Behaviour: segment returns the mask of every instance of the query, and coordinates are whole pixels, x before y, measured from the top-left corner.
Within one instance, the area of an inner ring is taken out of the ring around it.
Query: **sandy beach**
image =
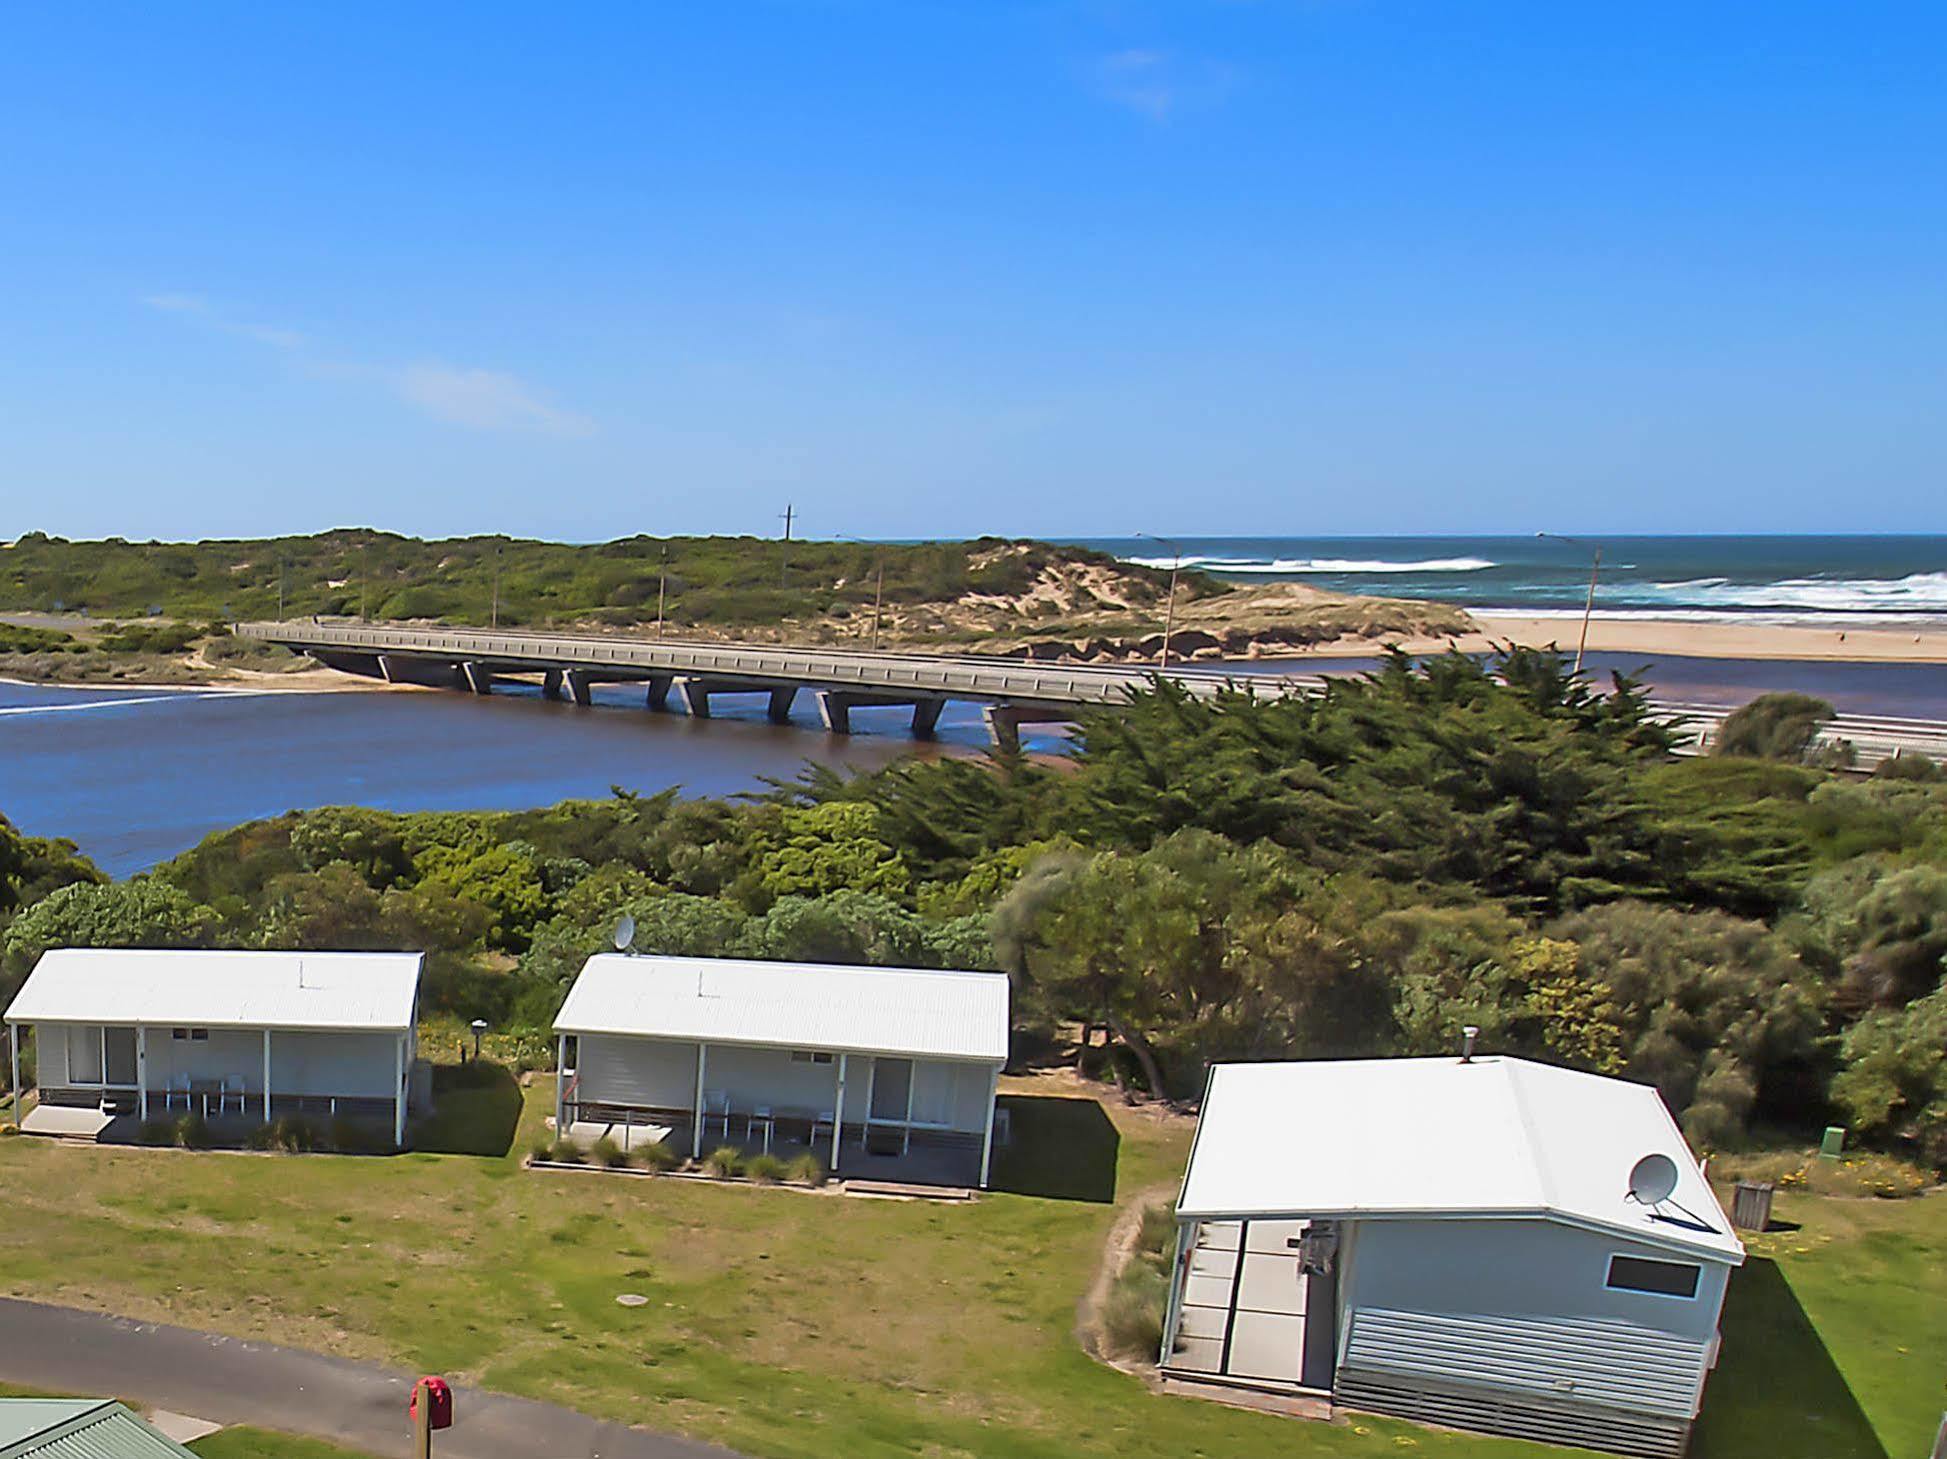
[[[1589,651],[1752,660],[1787,660],[1874,663],[1947,663],[1947,627],[1836,627],[1596,616],[1589,623]],[[1528,647],[1558,646],[1573,651],[1580,635],[1580,616],[1477,615],[1478,631],[1455,639],[1409,640],[1399,645],[1412,653],[1439,652],[1451,647],[1475,653],[1509,642]],[[1306,656],[1362,656],[1374,651],[1373,643],[1361,641],[1318,646]]]

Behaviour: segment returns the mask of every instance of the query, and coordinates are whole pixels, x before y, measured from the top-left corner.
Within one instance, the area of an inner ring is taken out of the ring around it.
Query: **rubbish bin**
[[[1772,1182],[1743,1180],[1735,1185],[1732,1213],[1733,1224],[1740,1229],[1762,1231],[1768,1228],[1775,1186]]]

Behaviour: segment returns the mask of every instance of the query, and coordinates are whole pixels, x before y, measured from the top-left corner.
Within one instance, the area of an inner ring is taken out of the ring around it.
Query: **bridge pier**
[[[834,689],[815,690],[820,720],[830,734],[847,734],[851,732],[850,713],[854,708],[888,706],[912,706],[912,731],[917,738],[930,738],[934,734],[940,714],[946,701],[944,696],[924,694],[881,693]]]
[[[470,692],[479,695],[488,695],[492,693],[493,675],[483,665],[472,661],[461,662],[460,668]]]
[[[564,669],[561,674],[561,679],[574,703],[580,707],[588,707],[592,705],[592,681],[584,671],[576,669]]]
[[[558,669],[546,669],[543,676],[542,689],[543,697],[549,700],[559,700],[562,696],[562,671]]]
[[[653,674],[648,678],[645,696],[645,704],[648,709],[655,712],[667,712],[668,698],[673,682],[674,676],[665,674]]]
[[[680,675],[673,678],[673,686],[687,713],[696,718],[710,718],[710,701],[713,695],[731,693],[765,694],[768,698],[767,717],[774,723],[787,725],[799,686],[764,680],[746,680],[707,675]],[[655,695],[653,682],[649,694]]]
[[[991,703],[983,706],[982,717],[996,750],[1009,756],[1020,752],[1020,728],[1026,724],[1071,722],[1074,715],[1056,706],[1038,706],[1002,703]]]

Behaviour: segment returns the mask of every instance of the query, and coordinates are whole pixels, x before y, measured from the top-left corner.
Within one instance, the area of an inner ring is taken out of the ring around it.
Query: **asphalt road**
[[[39,1303],[0,1298],[0,1381],[64,1395],[114,1397],[229,1424],[246,1424],[323,1439],[385,1459],[411,1459],[407,1403],[417,1374],[288,1348]],[[454,1427],[434,1436],[438,1459],[736,1459],[729,1450],[596,1419],[559,1406],[467,1388],[455,1388]]]

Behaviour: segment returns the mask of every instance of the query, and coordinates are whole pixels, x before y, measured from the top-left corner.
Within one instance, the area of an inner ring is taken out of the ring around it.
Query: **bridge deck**
[[[350,660],[382,667],[382,660],[435,665],[452,680],[474,685],[481,675],[578,675],[586,682],[650,682],[656,706],[672,680],[689,679],[718,693],[806,688],[833,696],[857,695],[857,703],[966,701],[1017,721],[1062,718],[1080,708],[1120,705],[1157,678],[1155,667],[1055,664],[995,656],[922,654],[642,638],[595,634],[353,624],[248,623],[237,625],[238,636],[279,644],[328,662]],[[1924,720],[1840,714],[1827,724],[1820,738],[1850,744],[1858,767],[1866,770],[1902,752],[1947,760],[1947,724]],[[1241,690],[1261,698],[1318,693],[1329,680],[1317,673],[1249,673],[1174,665],[1160,673],[1198,699]],[[1707,747],[1729,710],[1726,706],[1651,701],[1656,718],[1692,731],[1680,753],[1696,753]],[[835,730],[847,723],[842,708],[825,716]],[[995,734],[1014,732],[995,719]]]

